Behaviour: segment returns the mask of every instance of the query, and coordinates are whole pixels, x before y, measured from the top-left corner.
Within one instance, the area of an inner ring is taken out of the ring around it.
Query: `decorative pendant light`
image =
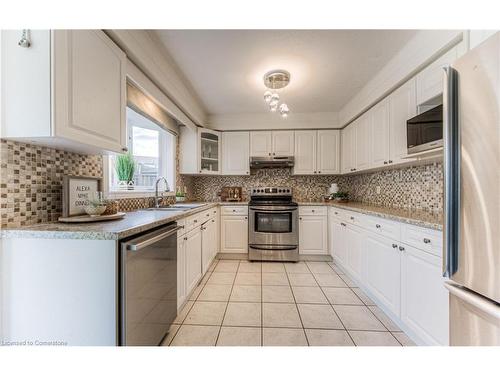
[[[287,118],[289,113],[289,108],[286,103],[282,102],[280,105],[280,96],[275,90],[281,89],[285,87],[289,84],[290,80],[290,73],[284,70],[274,70],[269,72],[264,75],[264,84],[269,89],[264,92],[264,100],[268,105],[271,112],[279,112],[282,118]]]

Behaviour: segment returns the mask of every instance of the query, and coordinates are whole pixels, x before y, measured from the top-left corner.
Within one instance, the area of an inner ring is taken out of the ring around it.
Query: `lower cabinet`
[[[216,255],[217,251],[217,224],[215,219],[212,219],[207,222],[201,226],[202,236],[202,274],[206,273],[212,261]]]
[[[197,227],[185,235],[185,248],[184,248],[186,263],[185,271],[186,287],[186,294],[189,295],[201,278],[202,274],[202,234],[201,227]]]
[[[313,215],[301,215],[299,218],[299,254],[328,254],[328,227],[327,216]]]
[[[417,343],[431,345],[447,345],[449,341],[449,306],[448,293],[444,285],[441,269],[442,258],[438,257],[441,232],[394,221],[375,219],[369,215],[358,215],[360,220],[356,225],[351,223],[346,219],[353,214],[349,211],[330,207],[328,215],[329,221],[329,243],[331,254],[335,260],[383,310]],[[378,223],[378,230],[374,229],[373,223]]]
[[[365,280],[367,288],[395,315],[399,315],[400,303],[400,252],[396,242],[385,237],[372,233],[367,233],[365,240],[366,251],[365,254]]]
[[[221,252],[226,253],[248,253],[248,216],[234,215],[221,215]]]
[[[363,254],[365,242],[364,241],[365,238],[363,230],[351,224],[344,224],[344,233],[345,241],[344,246],[346,253],[346,266],[351,273],[354,278],[359,281],[363,280]]]
[[[436,345],[447,345],[449,341],[449,327],[448,323],[449,310],[448,291],[444,288],[441,268],[443,263],[440,258],[410,246],[404,245],[401,254],[401,320],[428,343]]]
[[[180,309],[184,303],[187,297],[186,278],[186,258],[185,247],[186,237],[182,236],[177,238],[177,308]]]

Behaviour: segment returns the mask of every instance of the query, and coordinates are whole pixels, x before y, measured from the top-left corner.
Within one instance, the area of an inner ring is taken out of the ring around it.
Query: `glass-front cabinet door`
[[[199,155],[200,159],[199,170],[201,174],[220,174],[221,158],[220,159],[221,151],[221,137],[220,132],[206,129],[199,129],[198,134]]]

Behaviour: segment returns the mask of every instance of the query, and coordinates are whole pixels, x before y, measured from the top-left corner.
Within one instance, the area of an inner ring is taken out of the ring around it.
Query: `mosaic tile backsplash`
[[[440,212],[443,207],[443,172],[442,163],[434,163],[426,165],[414,166],[350,176],[293,176],[290,169],[265,169],[257,171],[255,175],[245,176],[202,176],[193,178],[191,199],[206,201],[219,201],[219,193],[222,186],[242,186],[244,199],[248,199],[249,188],[261,186],[289,186],[293,188],[294,200],[299,201],[314,201],[321,200],[326,193],[331,183],[337,183],[340,190],[349,192],[350,200],[398,208],[417,209]],[[377,193],[377,185],[380,189],[380,193]]]
[[[380,205],[400,208],[417,209],[440,212],[443,207],[443,173],[442,162],[427,165],[407,167],[352,176],[293,176],[289,169],[260,170],[249,176],[185,176],[177,174],[177,186],[183,186],[187,191],[189,199],[203,201],[220,201],[219,194],[222,186],[241,186],[243,190],[243,199],[248,199],[248,189],[257,186],[291,186],[294,190],[294,200],[299,201],[316,201],[322,199],[332,182],[336,182],[341,190],[349,192],[351,200]],[[2,227],[14,227],[54,221],[62,214],[62,177],[66,174],[102,177],[102,157],[97,155],[84,155],[33,145],[0,140],[0,195],[1,219],[0,223]],[[120,211],[129,211],[153,206],[155,200],[148,198],[118,199]],[[174,203],[175,197],[168,197],[164,203]],[[376,193],[379,186],[380,192]]]
[[[49,148],[3,140],[0,140],[0,175],[1,179],[0,188],[1,227],[15,227],[57,220],[62,211],[62,179],[65,174],[85,176],[102,177],[103,172],[102,165],[102,158],[98,156],[83,155]]]

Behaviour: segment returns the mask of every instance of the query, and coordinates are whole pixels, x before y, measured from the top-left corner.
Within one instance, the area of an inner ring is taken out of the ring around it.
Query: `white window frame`
[[[167,143],[165,137],[160,137],[160,150],[164,150],[160,155],[159,167],[160,175],[163,175],[162,171],[166,172],[164,177],[166,177],[169,185],[170,190],[168,193],[161,190],[162,196],[175,196],[177,179],[176,172],[176,168],[177,162],[176,158],[177,152],[177,135],[170,133],[171,138],[170,147]],[[103,160],[103,182],[105,195],[111,199],[132,198],[151,197],[155,196],[155,189],[112,190],[110,189],[111,177],[111,157],[108,155],[104,155]],[[129,127],[127,124],[127,132],[129,131]],[[169,133],[168,131],[163,129],[165,132]],[[163,185],[159,187],[162,189]]]

